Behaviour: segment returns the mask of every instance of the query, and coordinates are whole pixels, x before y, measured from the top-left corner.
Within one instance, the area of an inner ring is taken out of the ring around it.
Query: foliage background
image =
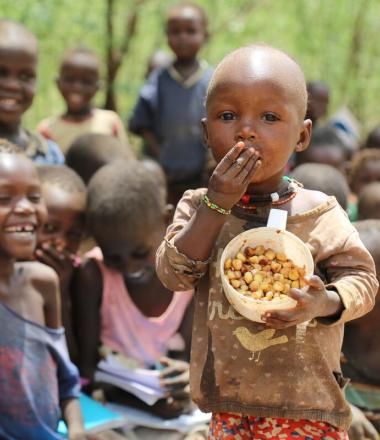
[[[215,66],[224,54],[239,46],[257,41],[264,42],[282,48],[297,58],[304,70],[308,79],[322,79],[330,85],[332,92],[331,113],[344,103],[348,105],[363,124],[363,134],[380,121],[378,98],[380,94],[380,46],[377,41],[380,0],[198,0],[197,3],[205,8],[209,16],[211,37],[201,56]],[[40,42],[40,54],[38,92],[33,106],[26,116],[26,124],[32,129],[41,118],[63,111],[63,105],[54,84],[58,63],[65,49],[81,44],[93,47],[104,60],[106,55],[106,20],[107,0],[0,0],[0,16],[20,21],[36,33]],[[136,30],[118,75],[116,85],[119,112],[125,121],[144,79],[147,58],[158,47],[167,50],[163,26],[165,11],[176,0],[114,0],[115,11],[113,17],[116,44],[122,40],[127,16],[135,4],[139,4],[139,12]],[[97,97],[97,105],[102,106],[104,102],[104,92],[100,91]]]

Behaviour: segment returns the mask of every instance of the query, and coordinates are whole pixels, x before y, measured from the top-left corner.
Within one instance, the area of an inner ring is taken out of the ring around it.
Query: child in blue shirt
[[[187,188],[195,188],[201,185],[206,159],[206,150],[204,146],[200,121],[205,115],[204,101],[208,84],[213,70],[204,62],[198,59],[198,53],[206,41],[208,36],[206,15],[200,7],[192,4],[177,5],[168,11],[166,22],[166,32],[168,43],[175,56],[173,63],[166,68],[155,70],[141,91],[129,123],[130,130],[143,138],[146,146],[148,155],[157,159],[164,169],[166,174],[169,186],[169,203],[176,203]]]

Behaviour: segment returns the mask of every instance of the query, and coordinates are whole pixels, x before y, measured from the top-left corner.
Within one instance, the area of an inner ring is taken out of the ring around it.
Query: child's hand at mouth
[[[238,202],[245,192],[254,175],[261,166],[261,160],[257,151],[253,148],[247,148],[243,142],[239,141],[224,157],[216,167],[209,181],[208,196],[212,202],[226,209],[230,209]]]

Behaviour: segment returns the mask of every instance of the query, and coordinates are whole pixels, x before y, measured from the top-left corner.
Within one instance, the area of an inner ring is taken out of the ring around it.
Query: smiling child
[[[0,136],[19,146],[29,158],[36,162],[42,163],[59,164],[64,163],[64,158],[58,146],[50,140],[46,140],[38,134],[30,132],[22,126],[22,117],[32,104],[36,89],[36,83],[38,52],[38,45],[35,35],[19,23],[8,20],[0,19]]]
[[[82,440],[91,438],[85,435],[77,396],[79,392],[78,372],[68,357],[60,315],[60,304],[57,274],[50,268],[36,261],[24,261],[32,259],[37,241],[37,232],[46,218],[46,208],[42,200],[40,183],[33,163],[16,147],[1,140],[0,146],[0,319],[3,324],[0,336],[0,437],[8,439],[48,440],[62,438],[55,432],[62,414],[68,426],[70,439]]]
[[[88,133],[101,133],[111,135],[119,139],[125,147],[129,148],[126,134],[122,122],[117,114],[112,111],[95,108],[92,101],[100,87],[100,62],[96,54],[91,50],[85,47],[77,47],[66,52],[61,63],[57,80],[57,86],[66,104],[66,110],[63,115],[50,117],[40,122],[38,130],[45,138],[55,140],[65,154],[70,145],[78,136]]]

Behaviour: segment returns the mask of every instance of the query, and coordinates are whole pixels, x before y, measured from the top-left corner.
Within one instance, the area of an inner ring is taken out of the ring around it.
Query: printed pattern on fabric
[[[285,440],[289,439],[308,440],[349,440],[348,434],[344,431],[337,430],[336,428],[329,424],[321,422],[315,422],[307,420],[295,420],[276,418],[268,418],[248,416],[241,416],[236,414],[224,413],[213,413],[208,438],[210,440],[265,440],[272,439]]]
[[[202,202],[206,188],[186,192],[177,206],[172,225],[168,227],[166,235],[156,254],[156,267],[158,276],[165,286],[172,290],[196,287],[190,373],[190,385],[192,398],[204,412],[242,414],[260,417],[322,421],[343,430],[347,430],[351,422],[351,412],[343,393],[345,382],[341,375],[340,359],[344,322],[361,316],[372,309],[378,287],[373,260],[359,238],[357,233],[335,198],[327,198],[323,203],[304,213],[288,217],[287,230],[303,241],[310,250],[316,266],[315,273],[323,278],[327,288],[337,290],[345,307],[339,319],[315,319],[309,322],[279,330],[270,329],[264,324],[247,320],[238,314],[226,298],[221,281],[220,257],[228,242],[246,229],[247,220],[231,215],[225,222],[214,245],[210,258],[204,261],[192,260],[175,247],[177,236],[186,226]]]
[[[60,400],[75,398],[79,395],[79,378],[77,369],[69,360],[63,328],[55,329],[44,327],[23,318],[6,305],[0,302],[0,321],[6,323],[0,335],[0,439],[15,440],[56,440],[61,438],[56,429],[61,415]]]

